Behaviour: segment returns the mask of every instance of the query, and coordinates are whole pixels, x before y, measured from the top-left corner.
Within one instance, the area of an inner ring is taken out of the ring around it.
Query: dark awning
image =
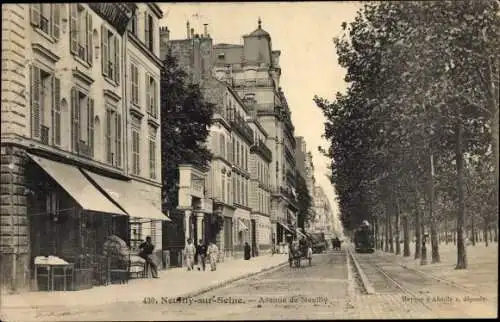
[[[83,174],[77,167],[70,165],[54,161],[27,153],[28,156],[56,181],[84,210],[121,215],[127,215],[119,208],[95,187]]]

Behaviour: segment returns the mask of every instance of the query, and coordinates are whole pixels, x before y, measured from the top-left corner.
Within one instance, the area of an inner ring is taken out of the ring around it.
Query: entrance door
[[[252,252],[252,257],[258,256],[258,252],[256,240],[256,223],[255,219],[251,219],[251,234]]]

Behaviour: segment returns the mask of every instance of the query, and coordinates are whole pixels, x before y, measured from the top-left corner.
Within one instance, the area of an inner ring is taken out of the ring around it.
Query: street
[[[494,317],[496,313],[496,298],[483,297],[460,287],[439,282],[428,274],[403,266],[392,258],[377,252],[373,254],[353,254],[352,258],[345,248],[340,251],[331,251],[321,254],[314,254],[311,267],[304,260],[301,268],[290,268],[287,263],[276,268],[193,297],[181,298],[137,294],[138,301],[132,302],[117,302],[85,307],[68,307],[46,306],[42,308],[17,309],[9,320],[32,320],[178,320],[194,319],[198,320],[289,319],[327,319],[406,318],[469,317]],[[374,294],[366,294],[366,290],[353,261],[357,261],[368,282],[374,290]],[[208,277],[213,272],[192,272],[196,274],[204,274]]]

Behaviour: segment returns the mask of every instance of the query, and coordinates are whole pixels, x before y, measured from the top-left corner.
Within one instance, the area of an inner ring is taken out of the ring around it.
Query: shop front
[[[167,216],[160,217],[157,210],[147,202],[139,200],[130,201],[135,192],[131,190],[130,181],[107,178],[96,174],[92,175],[115,181],[120,188],[119,193],[128,195],[117,202],[99,185],[88,176],[91,172],[74,165],[28,153],[29,162],[26,167],[26,185],[28,189],[28,219],[29,223],[31,288],[37,290],[75,290],[89,288],[93,286],[113,283],[111,271],[120,272],[118,279],[129,279],[128,271],[130,260],[125,259],[118,267],[113,267],[115,262],[110,259],[111,254],[106,252],[105,246],[110,237],[120,240],[128,248],[130,244],[129,218],[137,212],[129,207],[129,203],[137,204],[147,215],[140,213],[139,218],[158,216],[154,219],[168,220]]]

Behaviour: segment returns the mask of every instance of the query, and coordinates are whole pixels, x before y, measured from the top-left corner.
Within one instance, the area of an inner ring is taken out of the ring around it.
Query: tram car
[[[375,249],[374,236],[373,231],[370,225],[366,220],[360,226],[355,232],[354,238],[355,250],[358,253],[373,253]]]

